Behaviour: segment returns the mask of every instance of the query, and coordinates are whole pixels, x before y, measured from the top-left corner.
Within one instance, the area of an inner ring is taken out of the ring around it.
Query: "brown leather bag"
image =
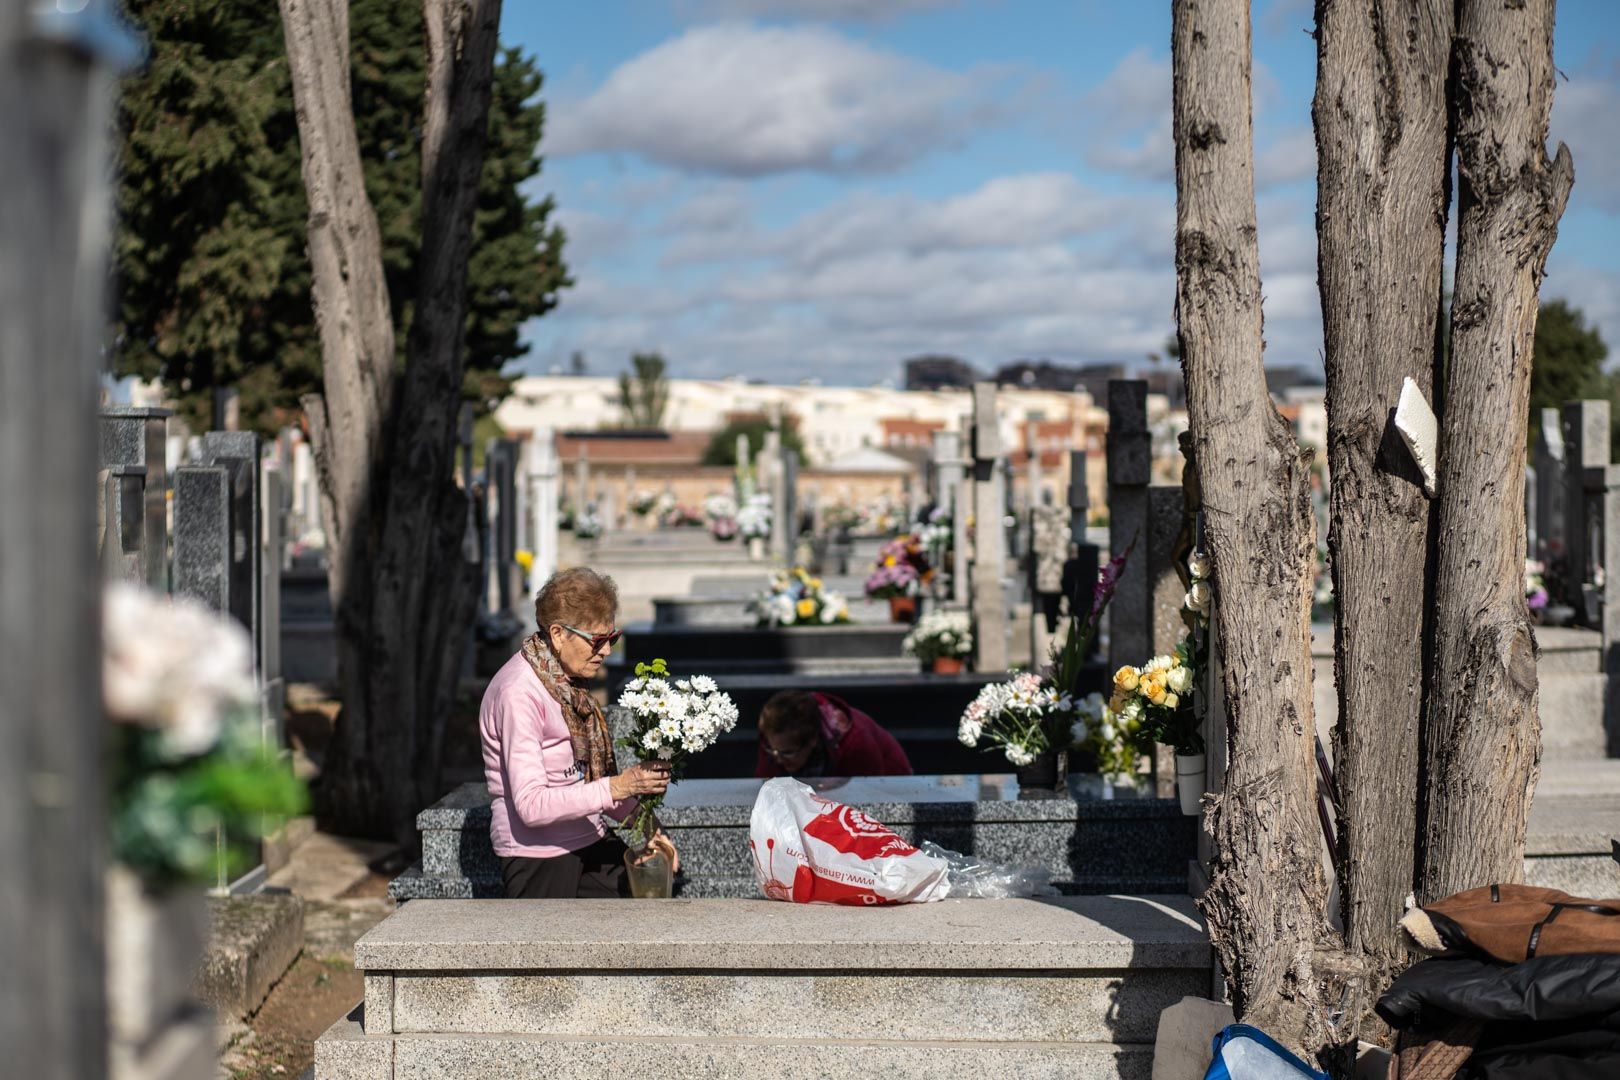
[[[1464,951],[1510,963],[1518,963],[1533,957],[1585,953],[1620,953],[1620,899],[1592,899],[1573,896],[1559,890],[1514,884],[1499,884],[1464,891],[1409,912],[1400,924],[1418,950],[1431,953]]]

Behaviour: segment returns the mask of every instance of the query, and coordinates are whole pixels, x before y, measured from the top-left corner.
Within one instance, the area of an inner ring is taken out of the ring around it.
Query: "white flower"
[[[1199,580],[1194,583],[1185,596],[1184,604],[1187,609],[1202,615],[1207,615],[1212,597],[1212,589],[1206,581]]]
[[[975,720],[964,718],[959,725],[959,741],[970,748],[977,745],[982,735],[983,729],[982,724]]]
[[[1089,727],[1085,719],[1077,719],[1071,727],[1071,738],[1073,743],[1077,745],[1084,744],[1090,736],[1090,732]]]
[[[713,679],[704,675],[694,676],[690,681],[692,690],[700,694],[712,694],[719,688]]]
[[[114,584],[105,591],[103,627],[103,688],[105,707],[112,718],[162,731],[164,748],[178,757],[204,753],[217,743],[225,715],[253,709],[258,699],[250,639],[238,624],[185,597],[168,599],[129,584]]]
[[[668,761],[674,757],[675,751],[673,747],[663,746],[657,749],[656,754],[659,759]]]
[[[1005,755],[1008,761],[1018,767],[1026,766],[1034,762],[1036,755],[1025,748],[1016,744],[1008,744],[1004,748]]]
[[[1212,561],[1207,553],[1201,550],[1195,550],[1188,557],[1187,565],[1191,577],[1196,580],[1208,579],[1212,571]]]
[[[1178,665],[1170,670],[1166,676],[1166,687],[1177,694],[1186,693],[1191,687],[1193,683],[1193,673],[1190,668],[1183,665]]]

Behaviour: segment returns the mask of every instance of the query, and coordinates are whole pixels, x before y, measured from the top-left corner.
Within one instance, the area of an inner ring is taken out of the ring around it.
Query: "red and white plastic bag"
[[[751,816],[750,842],[757,881],[766,898],[799,903],[825,903],[866,906],[943,900],[950,890],[948,861],[919,851],[888,828],[858,810],[817,795],[806,785],[787,777],[770,780],[762,786]]]

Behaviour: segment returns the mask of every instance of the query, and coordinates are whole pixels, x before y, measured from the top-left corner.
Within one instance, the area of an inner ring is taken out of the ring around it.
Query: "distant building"
[[[928,355],[909,359],[904,362],[904,389],[910,391],[926,391],[948,389],[969,389],[979,378],[979,372],[970,364],[955,357]]]
[[[1301,365],[1268,365],[1265,369],[1268,390],[1274,398],[1284,398],[1289,390],[1296,388],[1324,388],[1325,382],[1322,371]]]

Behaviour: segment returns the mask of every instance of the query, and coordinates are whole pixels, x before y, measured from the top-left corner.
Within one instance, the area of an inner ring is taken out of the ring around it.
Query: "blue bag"
[[[1219,1031],[1212,1041],[1212,1059],[1203,1080],[1330,1080],[1327,1073],[1314,1070],[1259,1029],[1243,1024],[1231,1024]]]

